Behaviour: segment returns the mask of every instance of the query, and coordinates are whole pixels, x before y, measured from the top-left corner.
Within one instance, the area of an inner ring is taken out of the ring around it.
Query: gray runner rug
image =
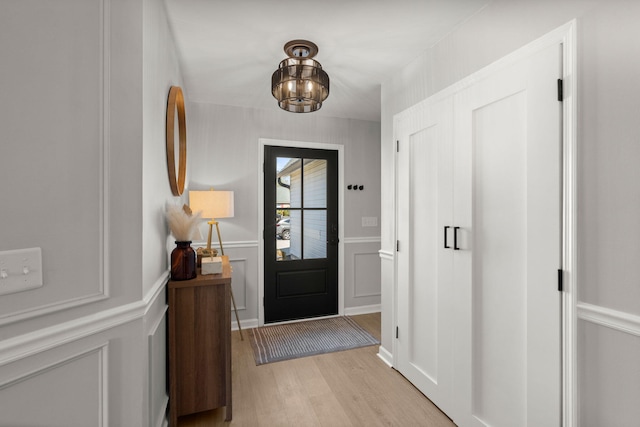
[[[349,317],[330,318],[254,328],[249,330],[250,341],[253,348],[256,365],[339,351],[380,344],[381,343]]]

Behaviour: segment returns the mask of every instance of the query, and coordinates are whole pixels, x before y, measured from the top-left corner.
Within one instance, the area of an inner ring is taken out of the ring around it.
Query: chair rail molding
[[[143,299],[72,320],[11,338],[0,342],[0,366],[70,343],[144,317],[156,301],[164,292],[168,279],[169,273],[165,272],[156,282]]]
[[[378,252],[381,259],[387,261],[394,261],[394,253],[390,251],[383,250],[379,250]]]
[[[381,242],[381,237],[379,236],[371,236],[369,237],[345,237],[344,239],[344,243],[347,244],[362,244],[375,243],[380,244]]]
[[[640,337],[640,316],[612,309],[596,305],[580,302],[577,306],[577,318],[583,320],[603,326],[625,333]]]

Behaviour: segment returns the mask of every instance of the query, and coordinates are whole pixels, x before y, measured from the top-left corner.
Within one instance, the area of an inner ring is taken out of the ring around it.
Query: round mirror
[[[181,88],[173,85],[170,89],[167,103],[166,126],[166,144],[167,164],[171,191],[174,196],[180,196],[184,190],[186,174],[186,120],[183,94]],[[178,157],[176,159],[175,143],[176,135],[179,141]],[[177,129],[176,126],[176,115],[177,117]],[[176,176],[176,165],[178,172]]]

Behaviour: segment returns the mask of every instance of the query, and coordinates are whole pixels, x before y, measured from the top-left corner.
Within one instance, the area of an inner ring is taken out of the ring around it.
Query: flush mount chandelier
[[[279,68],[272,74],[272,95],[277,99],[279,107],[286,111],[297,113],[305,113],[320,110],[323,101],[329,96],[329,76],[322,68],[321,64],[312,58],[318,53],[318,48],[314,43],[304,40],[294,40],[285,44],[284,50],[288,57],[279,63]]]

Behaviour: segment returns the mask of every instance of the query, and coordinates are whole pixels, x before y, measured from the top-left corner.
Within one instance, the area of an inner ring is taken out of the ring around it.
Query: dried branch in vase
[[[198,231],[197,227],[201,220],[201,216],[200,213],[190,214],[190,209],[185,204],[183,207],[169,204],[167,207],[166,215],[170,230],[172,235],[175,237],[176,241],[191,241],[193,237]]]

